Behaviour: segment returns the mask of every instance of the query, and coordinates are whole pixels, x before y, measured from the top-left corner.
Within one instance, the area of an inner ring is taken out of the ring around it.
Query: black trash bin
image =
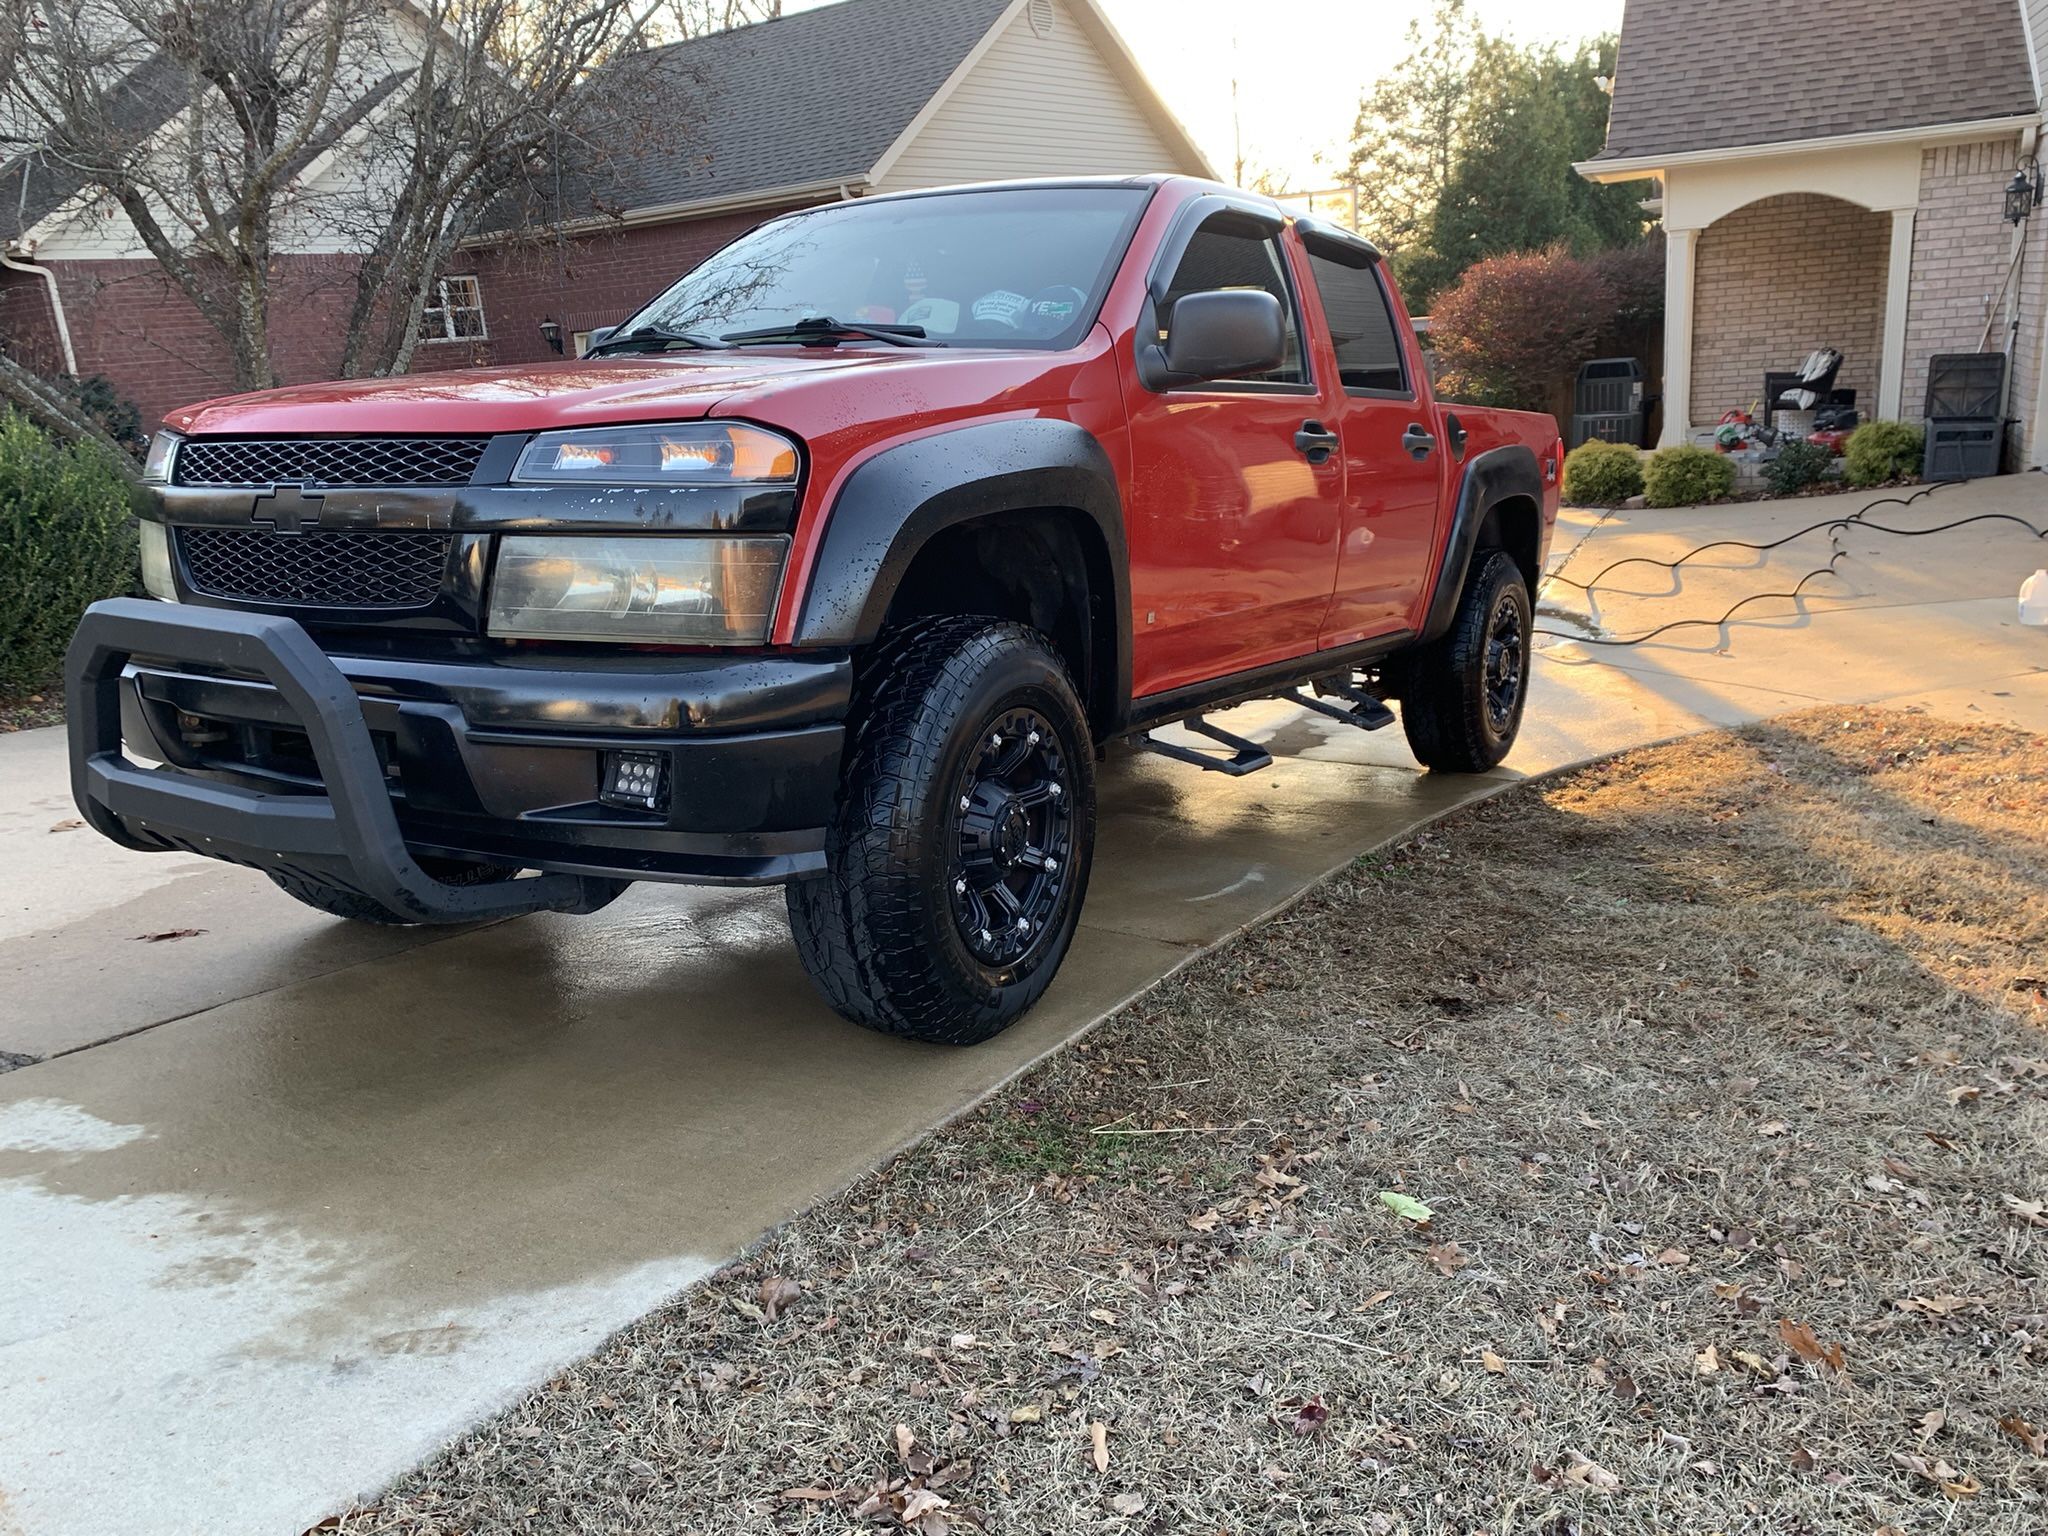
[[[1631,357],[1595,359],[1581,366],[1577,376],[1570,442],[1572,448],[1592,439],[1639,445],[1644,432],[1646,411],[1644,369],[1641,360]]]
[[[1925,424],[1924,477],[1930,481],[1951,481],[1993,476],[1999,473],[2003,432],[2002,416],[2007,360],[2002,352],[1938,354],[1931,358],[1924,408]]]

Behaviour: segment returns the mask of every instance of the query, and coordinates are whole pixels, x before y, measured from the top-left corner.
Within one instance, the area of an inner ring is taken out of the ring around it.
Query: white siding
[[[2038,93],[2048,82],[2048,0],[2020,0],[2029,45],[2033,56],[2035,86]]]
[[[1031,27],[1031,5],[1020,10],[878,183],[877,191],[1030,176],[1196,172],[1200,167],[1182,163],[1150,122],[1062,0],[1040,0],[1039,11],[1053,16],[1046,36]]]

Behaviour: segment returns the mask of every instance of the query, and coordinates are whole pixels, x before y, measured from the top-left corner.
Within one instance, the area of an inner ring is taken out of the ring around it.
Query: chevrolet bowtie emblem
[[[297,533],[318,525],[323,499],[321,493],[304,491],[299,485],[275,485],[254,499],[251,516],[253,523],[268,526],[279,533]]]

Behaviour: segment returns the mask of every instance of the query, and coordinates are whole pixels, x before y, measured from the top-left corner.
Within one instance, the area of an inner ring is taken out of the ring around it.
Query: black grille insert
[[[176,484],[201,487],[254,488],[283,483],[322,487],[451,485],[468,484],[489,442],[485,437],[360,437],[350,438],[189,439],[177,449],[173,477]]]
[[[445,533],[318,531],[286,534],[260,529],[189,527],[176,531],[187,577],[194,589],[209,596],[285,605],[394,609],[424,607],[436,601],[446,568],[450,539]]]

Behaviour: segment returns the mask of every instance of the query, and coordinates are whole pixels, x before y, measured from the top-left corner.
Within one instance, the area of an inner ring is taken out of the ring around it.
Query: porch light
[[[553,317],[544,317],[539,321],[538,328],[544,340],[553,352],[559,355],[564,353],[563,330],[561,323]]]
[[[2018,225],[2026,221],[2043,200],[2043,179],[2040,163],[2029,156],[2015,171],[2004,192],[2004,218],[2009,224]]]

